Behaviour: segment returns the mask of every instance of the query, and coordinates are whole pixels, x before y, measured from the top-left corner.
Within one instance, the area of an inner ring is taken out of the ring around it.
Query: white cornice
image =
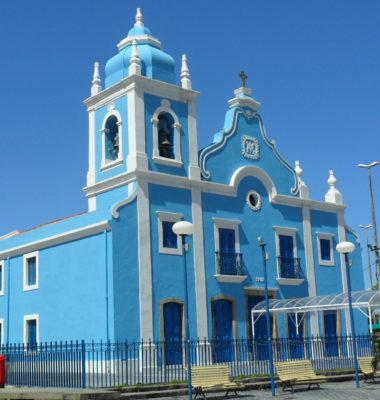
[[[124,79],[112,86],[91,97],[84,100],[84,104],[87,106],[88,110],[97,109],[122,96],[137,86],[144,91],[143,92],[181,102],[194,101],[199,94],[199,92],[183,88],[179,86],[137,75],[133,75]]]
[[[71,241],[94,235],[99,233],[105,230],[110,230],[110,226],[108,221],[102,221],[97,223],[80,228],[68,231],[55,235],[51,236],[32,242],[27,243],[4,250],[0,252],[0,259],[4,259],[7,257],[12,257],[45,248],[65,243]]]
[[[131,171],[133,172],[124,173],[89,187],[85,187],[84,191],[87,197],[91,197],[128,184],[140,178],[149,183],[186,189],[197,188],[202,191],[232,197],[236,197],[237,193],[237,187],[240,180],[232,180],[230,185],[192,179],[185,177],[151,171]],[[270,198],[271,203],[296,207],[308,207],[314,210],[336,212],[340,210],[344,210],[347,206],[307,199],[301,199],[298,197],[272,193],[273,197]]]

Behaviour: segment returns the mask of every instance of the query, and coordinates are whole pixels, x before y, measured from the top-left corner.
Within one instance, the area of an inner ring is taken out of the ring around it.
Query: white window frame
[[[162,222],[177,222],[183,220],[184,214],[159,211],[156,212],[158,219],[158,224],[159,246],[159,253],[165,254],[178,255],[182,255],[182,246],[179,238],[177,235],[177,248],[168,248],[163,246],[164,241],[163,240],[163,233]]]
[[[35,290],[39,288],[39,251],[35,251],[24,255],[23,258],[23,290],[26,291]],[[28,284],[27,280],[28,276],[27,272],[28,266],[27,260],[33,257],[37,258],[36,259],[36,284],[32,285],[28,285]]]
[[[155,163],[160,164],[171,166],[179,168],[183,166],[181,154],[181,125],[177,116],[174,111],[170,107],[170,103],[168,100],[164,99],[161,106],[156,109],[153,115],[151,120],[153,129],[153,159]],[[174,129],[173,135],[174,145],[174,159],[172,159],[160,156],[159,152],[158,131],[158,124],[159,120],[158,118],[161,113],[168,113],[173,117],[174,121],[173,127]]]
[[[290,227],[286,227],[274,226],[273,228],[275,231],[275,239],[276,253],[277,275],[278,279],[282,279],[280,276],[280,268],[278,257],[280,257],[280,245],[279,236],[281,235],[288,236],[292,236],[293,238],[293,256],[294,258],[298,258],[298,254],[297,237],[298,229],[296,228]]]
[[[28,342],[28,335],[27,322],[31,320],[36,320],[36,341],[38,345],[40,342],[40,327],[39,314],[30,314],[28,315],[24,315],[23,334],[24,344],[25,346]]]
[[[0,296],[4,295],[5,281],[5,260],[1,260],[0,262],[1,272],[1,278],[2,286],[0,288]]]
[[[334,252],[334,244],[333,242],[334,234],[330,233],[327,233],[317,232],[317,238],[318,256],[319,264],[322,266],[333,266],[335,265]],[[330,260],[322,260],[321,257],[321,251],[320,240],[322,239],[331,241],[330,242]]]
[[[1,345],[4,345],[5,344],[4,340],[5,336],[5,325],[4,318],[0,318],[1,336],[0,335]]]
[[[240,248],[239,225],[240,227],[241,221],[239,220],[225,219],[217,218],[213,218],[214,226],[214,235],[215,251],[220,251],[219,234],[219,229],[233,229],[235,232],[235,253],[241,253]]]
[[[102,171],[110,169],[120,165],[123,163],[123,157],[122,153],[123,149],[123,140],[122,123],[121,114],[117,110],[113,109],[113,110],[108,111],[103,120],[101,131],[102,137],[102,150],[101,169]],[[105,130],[107,119],[112,116],[113,116],[117,119],[118,131],[119,145],[119,149],[118,158],[114,160],[108,160],[106,157],[105,145],[106,141],[105,138],[106,134]]]

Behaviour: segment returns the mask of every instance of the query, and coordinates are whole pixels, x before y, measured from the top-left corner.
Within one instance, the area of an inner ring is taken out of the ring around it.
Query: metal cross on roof
[[[248,77],[244,71],[241,71],[239,75],[239,76],[242,81],[242,87],[246,87],[246,81],[248,78]]]

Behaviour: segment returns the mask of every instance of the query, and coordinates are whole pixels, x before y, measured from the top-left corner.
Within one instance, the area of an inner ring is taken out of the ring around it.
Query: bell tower
[[[198,93],[192,90],[189,68],[186,55],[182,55],[180,75],[176,84],[175,60],[162,50],[161,42],[151,34],[150,29],[145,26],[141,10],[137,9],[134,26],[117,45],[118,53],[107,61],[105,67],[104,88],[102,84],[99,63],[95,62],[91,91],[91,97],[85,100],[89,117],[89,165],[87,177],[87,185],[84,190],[89,202],[89,211],[94,211],[118,201],[127,195],[129,184],[138,179],[139,172],[179,175],[193,179],[201,179],[198,164],[198,155],[195,104]]]

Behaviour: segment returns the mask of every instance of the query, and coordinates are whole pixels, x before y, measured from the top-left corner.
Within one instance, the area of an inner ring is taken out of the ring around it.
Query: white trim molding
[[[161,164],[167,165],[175,167],[182,167],[183,164],[181,154],[181,125],[177,116],[175,112],[171,108],[170,101],[164,98],[161,102],[161,106],[156,109],[153,115],[151,120],[152,124],[153,138],[153,154],[152,158],[156,163]],[[173,143],[174,159],[164,157],[160,156],[159,151],[158,129],[159,115],[165,113],[169,114],[174,120],[173,129]]]
[[[1,281],[0,292],[0,296],[4,295],[5,289],[5,260],[1,260],[0,263],[1,272],[0,270]],[[3,343],[2,341],[1,343]]]
[[[326,233],[318,232],[316,233],[317,239],[318,256],[319,264],[322,266],[333,266],[335,265],[334,252],[334,234],[330,233]],[[330,241],[330,259],[328,260],[322,260],[321,255],[321,248],[320,243],[321,239]]]
[[[159,211],[155,211],[158,217],[158,223],[159,249],[159,253],[166,254],[178,255],[182,255],[182,246],[180,242],[178,235],[177,238],[177,247],[175,248],[164,247],[163,227],[162,226],[163,222],[177,222],[182,220],[184,215],[179,213],[175,213]]]
[[[39,314],[30,314],[28,315],[24,315],[23,334],[23,338],[24,344],[25,346],[28,342],[28,333],[27,322],[33,320],[37,321],[36,322],[36,340],[37,344],[40,343],[40,327]]]
[[[23,256],[23,290],[26,291],[34,290],[39,288],[39,253],[38,251],[34,251]],[[34,284],[29,284],[28,281],[28,276],[29,260],[35,258],[35,266],[36,270],[35,273],[36,275]]]
[[[111,229],[108,221],[102,221],[100,222],[83,227],[44,238],[33,242],[29,242],[15,247],[4,250],[0,252],[0,258],[12,257],[45,248],[90,236],[101,233],[105,230],[109,230]]]
[[[102,135],[102,150],[101,169],[102,171],[113,168],[123,163],[123,141],[122,122],[121,113],[112,107],[108,107],[110,108],[104,118],[102,124],[102,126],[100,131]],[[106,142],[105,138],[106,134],[105,130],[106,128],[106,124],[108,120],[112,115],[117,119],[118,133],[119,149],[118,153],[118,157],[114,160],[108,160],[106,157]]]

